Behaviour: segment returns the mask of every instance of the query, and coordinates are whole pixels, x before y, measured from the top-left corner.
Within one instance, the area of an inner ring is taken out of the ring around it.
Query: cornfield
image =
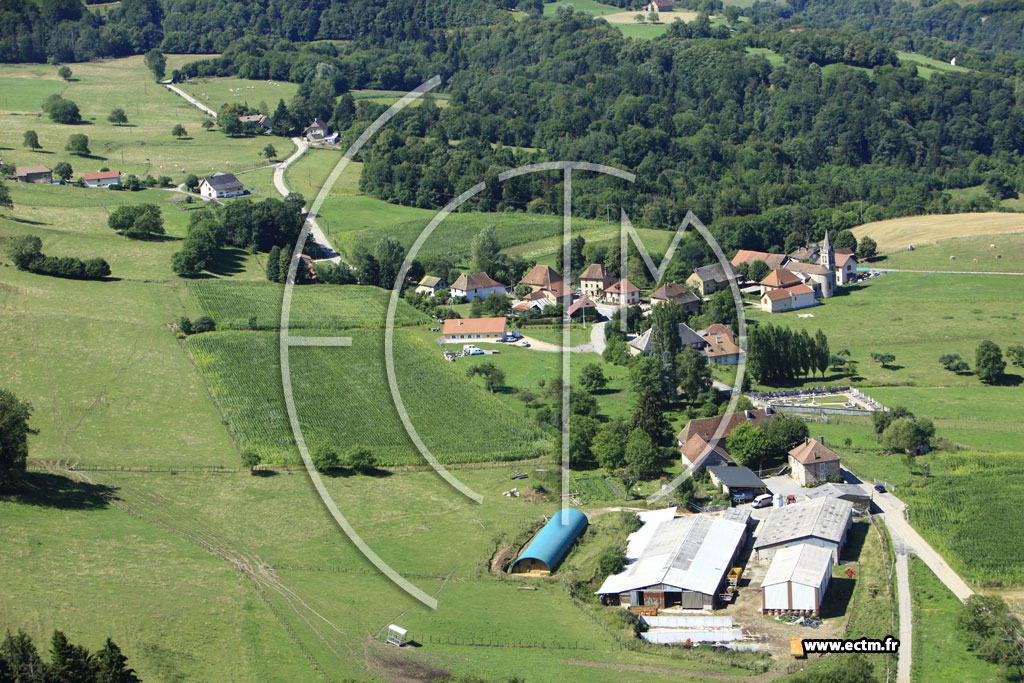
[[[295,286],[293,291],[289,328],[303,330],[337,330],[384,327],[390,293],[375,287],[323,285]],[[203,313],[212,317],[220,330],[272,330],[280,327],[284,286],[270,282],[210,280],[190,283],[189,290]],[[429,322],[428,317],[400,300],[395,315],[395,326],[419,324]],[[250,319],[254,317],[256,325],[250,326]]]
[[[402,425],[386,382],[382,331],[354,333],[352,348],[303,347],[290,351],[291,379],[299,421],[309,448],[329,445],[340,451],[354,444],[371,448],[382,466],[421,464],[423,460]],[[497,398],[469,380],[426,339],[406,329],[395,332],[396,376],[409,417],[433,455],[443,463],[514,460],[537,457],[552,447],[536,427],[515,414]],[[263,332],[220,332],[189,336],[185,346],[202,373],[239,446],[257,450],[264,462],[293,463],[299,460],[284,404],[277,334]]]
[[[1020,492],[1024,490],[1024,464],[1018,455],[982,454],[958,455],[943,457],[944,473],[901,489],[897,493],[909,506],[911,523],[966,577],[980,580],[1018,583],[1024,581],[1024,546],[1017,541],[1024,533],[1024,518],[1016,512],[1020,505]]]

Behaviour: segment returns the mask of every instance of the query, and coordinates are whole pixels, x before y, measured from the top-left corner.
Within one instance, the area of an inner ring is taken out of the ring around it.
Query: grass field
[[[879,638],[886,634],[898,635],[898,616],[896,606],[895,586],[889,579],[890,560],[892,556],[891,543],[881,523],[858,522],[850,531],[848,546],[844,551],[844,557],[853,557],[855,553],[858,560],[855,582],[849,608],[850,614],[844,638]],[[873,659],[878,680],[884,680],[886,669],[886,656],[877,655]],[[889,665],[895,670],[895,656],[890,656]],[[831,580],[836,583],[848,580],[844,577]]]
[[[920,270],[991,272],[1024,272],[1024,234],[998,234],[960,237],[944,239],[938,242],[915,247],[914,251],[901,250],[888,253],[882,260],[870,262],[872,267]]]
[[[910,557],[910,579],[913,602],[912,609],[914,617],[914,646],[912,676],[913,681],[923,683],[939,680],[980,681],[993,681],[1002,679],[1000,668],[977,657],[966,648],[961,635],[955,627],[955,620],[960,610],[961,604],[922,561],[915,557]]]
[[[988,212],[982,213],[927,215],[891,219],[864,224],[853,229],[855,236],[859,239],[864,236],[869,236],[876,240],[881,254],[898,250],[905,250],[908,245],[918,246],[949,238],[1024,232],[1024,215],[1012,213]]]
[[[901,51],[897,51],[897,55],[901,62],[906,63],[914,63],[918,65],[917,69],[918,75],[925,79],[929,79],[936,73],[943,72],[964,73],[970,71],[970,69],[934,59],[919,54]]]
[[[781,65],[785,62],[785,58],[770,48],[762,48],[748,47],[744,50],[750,54],[763,56],[773,66]]]
[[[544,3],[544,14],[547,16],[554,16],[559,7],[568,6],[572,6],[576,12],[583,12],[591,14],[595,16],[602,16],[608,14],[613,14],[622,12],[622,8],[610,5],[601,4],[592,0],[573,0],[565,2]]]
[[[199,110],[154,81],[141,56],[122,59],[75,64],[73,70],[73,80],[66,84],[57,78],[55,67],[30,64],[0,66],[0,78],[8,82],[20,80],[28,84],[11,87],[11,111],[0,113],[0,147],[5,147],[4,162],[11,165],[43,164],[51,168],[60,161],[69,161],[78,177],[83,173],[105,167],[139,175],[168,176],[180,183],[189,172],[207,176],[211,171],[236,171],[262,165],[258,154],[267,142],[261,138],[229,138],[218,132],[204,132],[199,124],[207,117]],[[52,123],[40,110],[41,101],[55,89],[79,105],[84,123],[76,126]],[[83,133],[89,137],[90,158],[69,155],[63,148],[71,133]],[[31,151],[22,147],[23,132],[30,129],[36,130],[43,150]],[[124,107],[130,125],[117,127],[107,121],[107,116],[114,107]],[[168,69],[174,68],[196,56],[168,55]],[[171,129],[180,122],[190,134],[180,140],[171,135]]]
[[[371,448],[382,465],[418,464],[423,461],[401,424],[385,379],[383,336],[380,331],[362,331],[354,335],[352,348],[299,348],[291,350],[291,376],[299,419],[307,443],[312,448],[329,445],[341,450],[357,444]],[[462,369],[444,361],[439,350],[425,336],[402,330],[395,332],[395,361],[399,387],[411,419],[428,447],[440,461],[448,463],[535,457],[549,447],[532,425],[519,419],[495,396],[462,375]],[[185,346],[200,369],[235,439],[244,447],[253,447],[269,462],[296,462],[298,455],[286,414],[280,379],[279,343],[277,334],[261,332],[221,332],[191,336]],[[464,419],[466,415],[489,426],[487,430],[465,430]]]
[[[254,80],[235,78],[216,77],[193,79],[176,84],[179,88],[215,111],[219,111],[226,104],[240,103],[256,109],[262,103],[268,107],[268,114],[273,114],[279,100],[290,101],[298,90],[298,84],[294,83],[265,80]]]
[[[533,504],[502,496],[511,469],[460,470],[457,475],[486,496],[483,505],[466,504],[434,473],[410,472],[384,477],[327,477],[326,485],[346,516],[386,561],[440,600],[436,612],[417,604],[377,573],[340,534],[302,476],[251,477],[247,474],[141,474],[93,475],[98,482],[118,486],[123,510],[90,503],[95,493],[81,486],[42,505],[0,501],[6,552],[0,555],[0,605],[18,604],[17,612],[0,606],[0,623],[45,638],[56,627],[93,648],[109,633],[145,680],[312,680],[317,674],[285,628],[289,629],[332,681],[342,676],[429,679],[448,671],[499,678],[513,672],[532,680],[551,680],[565,674],[566,659],[593,681],[620,681],[636,667],[645,666],[643,680],[699,679],[724,674],[741,678],[750,672],[696,659],[623,652],[609,634],[569,602],[559,581],[530,581],[535,591],[517,591],[520,582],[492,577],[484,568],[499,536],[512,537],[554,510],[556,503]],[[391,622],[407,627],[419,646],[396,650],[379,644],[381,629]],[[276,613],[270,609],[234,562],[248,569],[261,564],[260,580]],[[510,646],[521,641],[581,649],[522,649]],[[492,642],[496,647],[455,646],[454,641]],[[208,542],[223,558],[201,548]],[[322,641],[303,617],[326,637]]]
[[[381,328],[385,325],[390,292],[375,287],[357,286],[297,286],[293,290],[289,328],[305,330],[344,330],[356,328]],[[189,283],[188,288],[200,309],[216,321],[218,329],[250,330],[280,329],[282,303],[284,286],[268,282],[251,282],[204,280]],[[395,317],[395,326],[415,325],[431,322],[427,316],[400,300]],[[256,327],[250,327],[250,319],[256,316]]]

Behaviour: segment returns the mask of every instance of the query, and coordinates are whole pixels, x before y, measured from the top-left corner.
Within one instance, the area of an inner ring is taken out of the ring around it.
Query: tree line
[[[8,238],[7,252],[16,268],[24,271],[72,279],[97,280],[110,276],[111,272],[109,264],[100,256],[85,259],[69,256],[48,256],[42,252],[42,240],[34,234]]]
[[[50,640],[50,655],[48,661],[41,656],[30,636],[20,629],[16,634],[7,633],[0,645],[0,681],[15,683],[34,681],[51,681],[55,683],[136,683],[140,680],[133,669],[129,667],[127,658],[116,644],[108,637],[102,648],[92,652],[83,646],[71,643],[63,632],[55,630]]]
[[[789,381],[818,372],[823,376],[833,360],[826,335],[819,329],[813,337],[804,329],[797,331],[767,323],[747,327],[747,371],[759,382],[768,384]]]

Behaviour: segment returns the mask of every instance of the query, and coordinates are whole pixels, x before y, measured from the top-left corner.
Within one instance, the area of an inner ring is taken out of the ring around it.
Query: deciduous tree
[[[28,454],[28,436],[38,433],[28,425],[33,410],[29,403],[19,399],[10,390],[0,389],[0,491],[11,491],[19,487],[23,480]]]

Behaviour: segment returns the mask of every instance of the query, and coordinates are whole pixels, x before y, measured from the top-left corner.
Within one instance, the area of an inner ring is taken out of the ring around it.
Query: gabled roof
[[[580,275],[580,280],[605,280],[612,279],[612,277],[603,264],[599,264],[595,263],[588,266]]]
[[[738,426],[746,422],[757,424],[771,417],[765,409],[750,410],[719,416],[690,420],[684,428],[677,436],[677,441],[683,445],[692,435],[697,434],[709,442],[716,438],[724,438]],[[717,433],[721,425],[721,434]]]
[[[837,267],[843,267],[847,262],[852,260],[855,263],[857,263],[857,258],[850,250],[840,250],[835,253],[835,260]]]
[[[425,275],[418,284],[420,286],[429,287],[433,288],[443,284],[444,282],[443,278],[427,275]]]
[[[749,488],[766,487],[766,485],[753,471],[748,468],[740,466],[714,466],[708,468],[708,471],[724,485],[730,487],[744,487]]]
[[[448,318],[444,321],[443,330],[443,335],[470,334],[504,334],[506,327],[506,317],[491,317],[493,318],[459,319]]]
[[[774,555],[770,566],[762,582],[762,587],[781,583],[791,582],[802,585],[817,587],[821,585],[824,576],[832,571],[832,554],[829,549],[809,544],[800,544],[778,550]]]
[[[852,517],[853,507],[851,502],[829,497],[823,497],[778,508],[772,508],[761,529],[754,547],[761,548],[806,538],[813,537],[836,543],[840,541]]]
[[[691,328],[684,323],[678,323],[678,333],[683,346],[697,345],[702,346],[706,343],[705,339]]]
[[[735,339],[733,330],[728,326],[721,323],[714,323],[699,333],[703,335],[709,335],[722,336],[732,341]]]
[[[719,263],[715,263],[696,268],[693,273],[703,282],[714,281],[721,282],[725,282],[731,278],[736,278],[738,274],[734,267],[729,264],[728,271]]]
[[[548,287],[554,282],[561,282],[563,279],[559,273],[549,266],[545,265],[535,265],[519,283],[523,284]]]
[[[738,266],[742,263],[752,264],[759,260],[764,262],[772,269],[781,268],[783,264],[790,258],[784,254],[776,254],[759,251],[740,249],[730,262],[734,266]]]
[[[606,293],[614,294],[625,293],[627,294],[640,291],[638,287],[637,287],[626,278],[623,278],[606,288]]]
[[[452,289],[467,291],[484,288],[497,287],[507,287],[503,284],[496,281],[484,272],[470,274],[462,273],[451,286]]]
[[[238,180],[234,174],[230,173],[217,173],[204,179],[214,190],[223,190],[243,187],[242,183]]]
[[[807,294],[814,294],[814,290],[810,287],[804,284],[798,284],[793,286],[777,289],[767,291],[763,296],[773,301],[794,297]]]
[[[783,288],[792,286],[797,284],[801,284],[802,280],[789,270],[775,269],[770,272],[765,278],[761,280],[759,284],[767,287],[776,288]]]
[[[553,281],[550,285],[542,287],[542,291],[550,293],[553,297],[557,298],[570,297],[574,294],[574,290],[562,281]]]
[[[598,305],[588,297],[584,295],[571,304],[565,314],[571,317],[578,311],[583,310],[596,309]]]
[[[648,352],[651,347],[651,336],[652,328],[649,328],[628,342],[629,346],[637,350],[642,353]]]
[[[805,263],[791,262],[786,265],[785,269],[795,273],[803,273],[811,275],[826,275],[832,272],[826,267],[816,263]]]
[[[834,461],[840,461],[839,456],[832,450],[813,438],[808,438],[803,442],[789,451],[789,455],[802,464],[807,464]]]
[[[623,572],[607,577],[597,594],[613,594],[662,584],[684,590],[713,595],[719,586],[746,534],[746,524],[707,515],[687,515],[661,521],[651,533],[646,526],[655,522],[649,521],[630,537],[628,557],[637,552],[636,558]],[[634,550],[633,538],[642,534],[643,547]]]
[[[86,181],[91,180],[97,180],[115,178],[120,178],[120,171],[100,171],[98,172],[92,172],[83,174],[82,178]]]
[[[817,247],[813,246],[806,246],[798,248],[789,254],[790,259],[801,261],[813,259],[817,255],[818,251]]]
[[[20,166],[16,167],[15,172],[16,176],[41,173],[52,173],[51,169],[42,165],[30,165],[28,166]]]
[[[320,129],[327,130],[327,124],[323,120],[318,117],[316,117],[310,125],[305,129],[308,130],[315,127]]]
[[[680,285],[674,282],[668,282],[653,292],[651,296],[651,300],[660,300],[678,302],[682,304],[699,301],[700,299],[687,288]]]
[[[680,449],[682,457],[689,463],[689,467],[696,467],[708,457],[713,454],[717,454],[731,462],[734,461],[723,446],[712,446],[698,434],[693,434]]]

